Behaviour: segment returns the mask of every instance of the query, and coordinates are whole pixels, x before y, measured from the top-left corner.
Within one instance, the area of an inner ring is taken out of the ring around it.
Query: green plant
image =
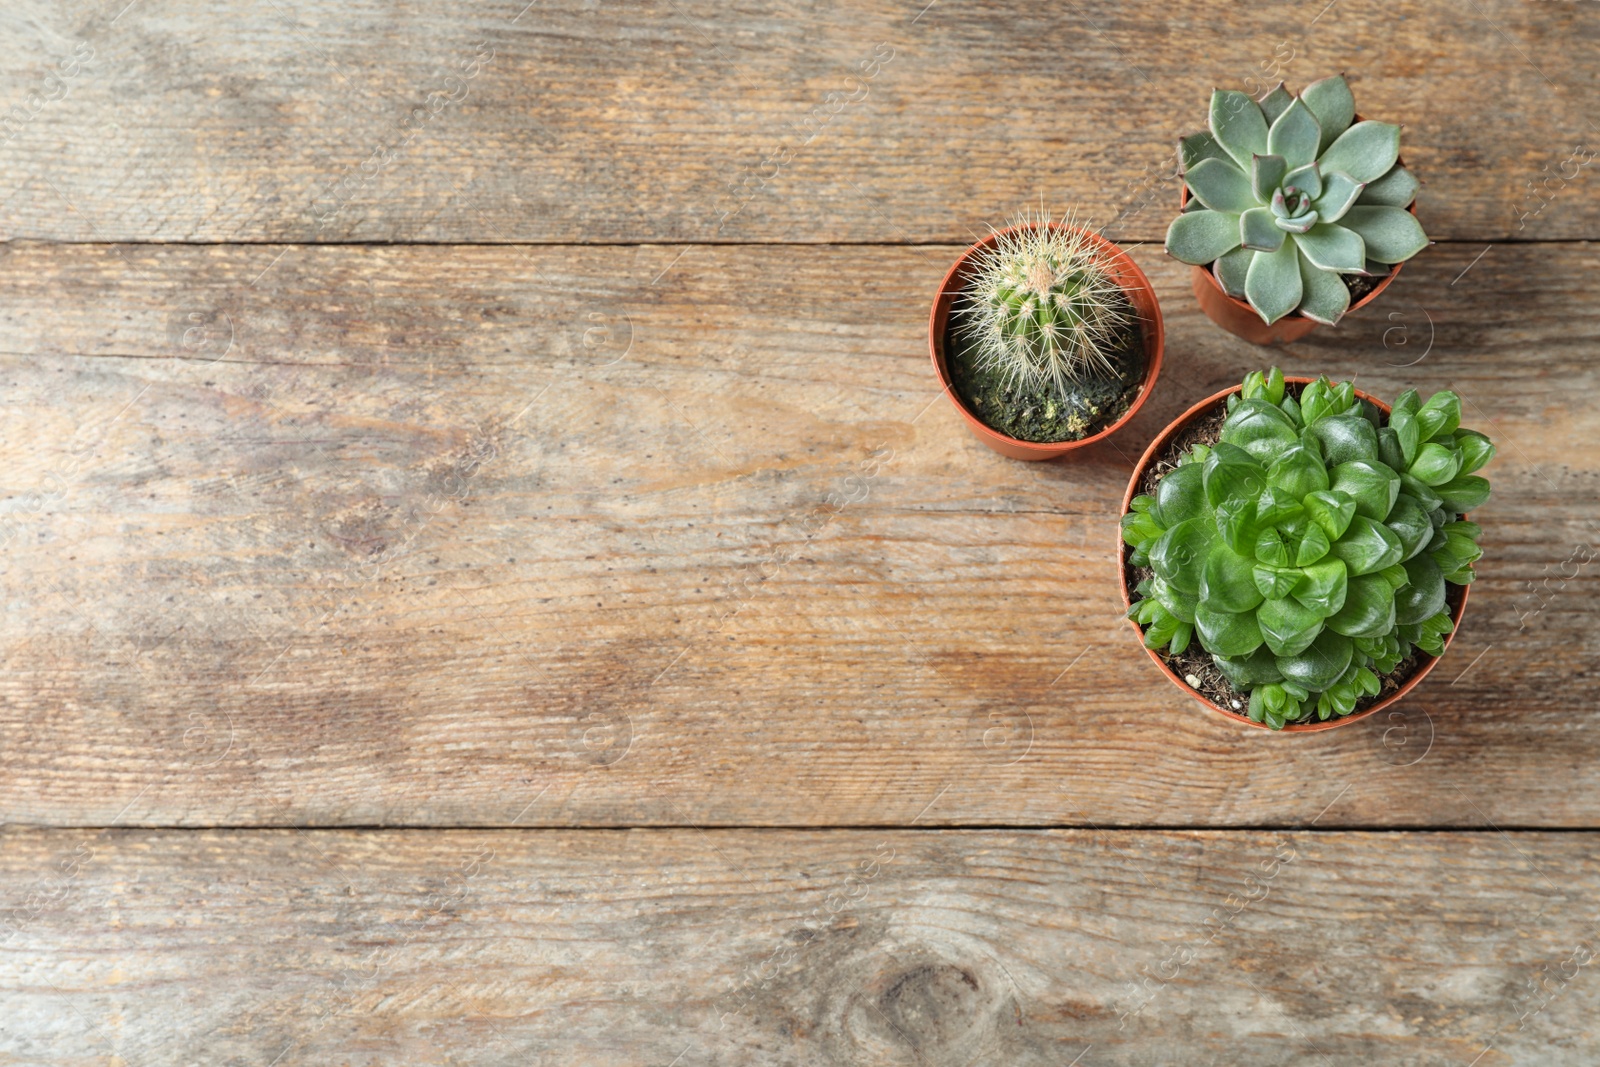
[[[1121,526],[1131,565],[1151,568],[1128,614],[1144,628],[1146,647],[1180,654],[1196,638],[1234,689],[1249,693],[1249,718],[1273,726],[1351,714],[1361,697],[1379,695],[1381,674],[1392,672],[1414,649],[1437,656],[1452,626],[1444,584],[1471,582],[1480,528],[1459,516],[1489,499],[1489,483],[1474,473],[1492,458],[1496,448],[1483,434],[1460,428],[1460,399],[1446,390],[1423,401],[1413,389],[1399,396],[1386,420],[1375,406],[1354,396],[1353,385],[1320,378],[1292,396],[1277,368],[1248,375],[1233,395],[1216,444],[1195,446],[1160,478],[1153,495],[1135,496]]]
[[[1340,275],[1381,275],[1426,247],[1428,238],[1408,207],[1415,197],[1419,182],[1399,164],[1400,126],[1374,121],[1355,122],[1354,98],[1342,74],[1312,83],[1295,98],[1281,84],[1257,101],[1242,92],[1215,90],[1210,103],[1209,130],[1179,141],[1184,180],[1193,198],[1169,228],[1165,249],[1178,260],[1199,266],[1215,264],[1214,274],[1228,295],[1245,299],[1268,324],[1294,311],[1321,323],[1335,324],[1350,306],[1350,291]]]
[[[1034,387],[1048,386],[1059,395],[1090,372],[1116,373],[1110,356],[1133,320],[1133,310],[1115,278],[1107,270],[1092,240],[1068,220],[1053,226],[1049,218],[1022,217],[1010,230],[999,232],[996,242],[974,255],[974,272],[955,311],[960,337],[970,345],[978,366],[999,371],[1009,383]]]

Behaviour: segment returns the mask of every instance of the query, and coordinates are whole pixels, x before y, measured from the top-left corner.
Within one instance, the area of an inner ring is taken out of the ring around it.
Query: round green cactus
[[[1351,384],[1320,379],[1289,395],[1280,370],[1247,375],[1241,390],[1228,398],[1228,412],[1216,444],[1195,446],[1157,484],[1154,495],[1137,496],[1121,522],[1131,564],[1154,572],[1139,584],[1129,615],[1144,628],[1146,647],[1180,653],[1196,639],[1235,689],[1249,693],[1249,718],[1273,727],[1349,714],[1363,696],[1378,696],[1381,680],[1414,650],[1437,656],[1453,626],[1446,604],[1446,582],[1463,585],[1473,580],[1480,528],[1459,516],[1489,498],[1489,483],[1474,473],[1493,457],[1496,447],[1481,433],[1460,428],[1460,399],[1446,390],[1423,402],[1414,390],[1401,394],[1388,417],[1355,396]]]
[[[1268,324],[1294,311],[1321,323],[1335,324],[1350,306],[1350,292],[1340,275],[1380,276],[1426,247],[1429,238],[1409,210],[1420,183],[1398,162],[1400,126],[1374,121],[1354,122],[1354,99],[1342,74],[1310,84],[1297,99],[1280,85],[1257,101],[1238,91],[1214,91],[1210,105],[1209,130],[1179,141],[1184,180],[1193,198],[1168,229],[1166,251],[1186,264],[1214,265],[1216,279],[1231,296],[1246,299]]]
[[[1116,279],[1107,271],[1097,247],[1085,233],[1066,222],[1058,226],[1026,219],[1016,228],[1000,233],[995,243],[974,255],[974,272],[957,307],[958,335],[971,346],[979,366],[1000,371],[1009,382],[1035,387],[1048,386],[1059,395],[1092,371],[1116,374],[1111,356],[1133,319],[1133,310]]]

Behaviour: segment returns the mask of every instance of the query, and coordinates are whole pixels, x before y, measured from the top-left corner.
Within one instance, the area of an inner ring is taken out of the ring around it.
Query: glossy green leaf
[[[1276,525],[1300,518],[1305,510],[1299,499],[1287,490],[1270,485],[1257,500],[1257,521],[1264,525]]]
[[[1442,506],[1443,500],[1434,489],[1412,476],[1407,472],[1401,472],[1400,476],[1401,480],[1402,491],[1414,497],[1425,511],[1430,512]]]
[[[1209,209],[1232,214],[1237,214],[1258,205],[1250,181],[1243,170],[1230,160],[1209,159],[1202,161],[1184,174],[1184,179],[1193,195]]]
[[[1430,486],[1436,487],[1451,481],[1459,472],[1462,462],[1460,451],[1436,441],[1429,441],[1421,446],[1415,460],[1409,468],[1410,475]]]
[[[1137,547],[1160,537],[1164,530],[1160,523],[1151,515],[1140,513],[1129,513],[1121,518],[1121,529],[1123,540],[1129,545]]]
[[[1421,428],[1413,411],[1405,410],[1396,410],[1391,412],[1389,424],[1398,437],[1404,462],[1400,466],[1396,466],[1395,470],[1406,470],[1414,460],[1422,440]]]
[[[1327,556],[1331,548],[1331,541],[1321,526],[1313,522],[1307,524],[1307,528],[1298,541],[1293,562],[1296,567],[1306,567],[1317,562]]]
[[[1274,528],[1269,527],[1258,532],[1254,547],[1254,556],[1257,561],[1272,567],[1283,568],[1290,566],[1291,558],[1290,551],[1279,532]]]
[[[1325,463],[1319,455],[1303,444],[1295,444],[1282,452],[1270,462],[1267,473],[1267,480],[1270,485],[1285,491],[1297,501],[1310,493],[1329,488],[1330,482]]]
[[[1284,231],[1277,226],[1275,217],[1267,207],[1256,206],[1249,209],[1240,214],[1236,240],[1245,249],[1258,252],[1277,252],[1286,240]],[[1248,285],[1248,271],[1245,279]]]
[[[1421,440],[1426,441],[1442,437],[1452,436],[1461,423],[1461,402],[1459,396],[1451,391],[1446,390],[1435,393],[1421,407],[1416,414]]]
[[[1276,656],[1293,656],[1305,650],[1322,630],[1323,618],[1292,598],[1280,599],[1265,599],[1257,610],[1255,617],[1263,640]]]
[[[1214,445],[1202,466],[1204,486],[1207,502],[1214,508],[1231,501],[1237,503],[1256,500],[1268,484],[1266,470],[1254,457],[1237,445],[1223,440]]]
[[[1408,560],[1421,552],[1433,538],[1434,530],[1430,517],[1417,500],[1408,494],[1401,493],[1384,523],[1400,540],[1402,547],[1401,561]]]
[[[1403,554],[1403,547],[1397,535],[1385,526],[1359,513],[1352,521],[1344,536],[1335,541],[1331,547],[1330,554],[1344,561],[1352,577],[1373,573],[1400,561]]]
[[[1346,493],[1325,490],[1308,494],[1302,501],[1310,518],[1334,541],[1343,536],[1356,513],[1356,501]]]
[[[1445,583],[1441,569],[1431,556],[1422,553],[1404,563],[1411,582],[1395,593],[1396,620],[1401,625],[1418,624],[1445,609]]]
[[[1219,611],[1238,613],[1252,611],[1264,597],[1256,586],[1253,577],[1255,561],[1232,551],[1225,543],[1220,541],[1212,546],[1202,572],[1199,596],[1201,601]]]
[[[1296,99],[1271,125],[1268,137],[1268,152],[1283,157],[1291,171],[1311,163],[1317,159],[1321,138],[1321,127],[1311,109],[1301,100]]]
[[[1349,669],[1354,653],[1354,644],[1350,638],[1329,630],[1323,630],[1310,645],[1297,655],[1278,655],[1274,661],[1284,678],[1312,692],[1321,691],[1334,684]]]
[[[1203,602],[1197,607],[1195,625],[1203,648],[1214,655],[1233,657],[1248,656],[1261,646],[1263,641],[1255,613],[1227,613],[1214,610]]]
[[[1352,125],[1336,138],[1321,154],[1319,161],[1324,172],[1339,171],[1359,182],[1372,182],[1386,174],[1394,165],[1399,153],[1400,128],[1395,125],[1372,121],[1364,121]]]
[[[1496,453],[1496,448],[1485,435],[1471,430],[1458,429],[1454,435],[1457,444],[1462,454],[1463,460],[1458,475],[1472,474],[1490,461]]]
[[[1167,252],[1182,262],[1197,265],[1207,265],[1240,245],[1238,220],[1234,215],[1204,209],[1179,214],[1170,225],[1165,244]]]
[[[1259,252],[1250,265],[1246,280],[1246,298],[1266,323],[1273,323],[1295,309],[1300,302],[1303,290],[1300,277],[1299,254],[1293,242],[1286,241],[1274,252]]]
[[[1360,235],[1364,243],[1365,255],[1381,263],[1392,264],[1406,261],[1427,246],[1428,238],[1414,215],[1402,208],[1359,204],[1348,209],[1339,224]]]
[[[1406,208],[1415,200],[1420,184],[1407,168],[1397,165],[1381,178],[1365,185],[1358,199],[1358,203],[1372,205],[1382,205]]]
[[[1307,427],[1307,434],[1317,437],[1326,466],[1335,468],[1341,464],[1358,461],[1369,464],[1379,462],[1379,449],[1377,433],[1372,424],[1361,415],[1348,414],[1322,418]]]
[[[1477,475],[1461,475],[1449,482],[1436,488],[1444,507],[1459,514],[1469,511],[1480,506],[1487,501],[1490,495],[1490,487],[1487,480]]]
[[[1171,615],[1183,622],[1193,624],[1195,619],[1194,613],[1197,605],[1197,597],[1180,594],[1170,583],[1163,580],[1159,576],[1152,582],[1151,595]]]
[[[1268,153],[1268,124],[1261,108],[1245,93],[1229,90],[1214,90],[1209,111],[1209,129],[1216,141],[1241,168],[1250,168],[1252,156]]]
[[[1216,536],[1216,531],[1211,521],[1202,517],[1185,520],[1169,529],[1149,550],[1151,564],[1157,575],[1179,592],[1188,596],[1198,596],[1201,567]]]
[[[1305,607],[1325,618],[1334,614],[1342,609],[1346,596],[1348,573],[1345,564],[1339,559],[1331,558],[1324,561],[1305,567],[1301,578],[1292,592],[1292,596]]]
[[[1252,580],[1264,599],[1282,599],[1289,596],[1300,580],[1301,573],[1297,568],[1281,567],[1257,563],[1252,569]]]
[[[1408,467],[1397,432],[1390,425],[1378,428],[1379,460],[1387,466],[1398,471],[1404,471]]]
[[[1257,686],[1282,682],[1283,676],[1276,666],[1276,659],[1268,648],[1261,646],[1249,655],[1232,657],[1213,654],[1213,661],[1218,669],[1235,689],[1242,691],[1253,689]]]
[[[1299,96],[1318,120],[1320,131],[1318,154],[1322,153],[1348,128],[1354,119],[1355,109],[1353,95],[1342,73],[1307,84]]]
[[[1386,517],[1399,493],[1401,485],[1398,474],[1381,462],[1353,460],[1340,463],[1331,467],[1331,489],[1344,493],[1355,500],[1357,514],[1379,522]],[[1373,450],[1376,454],[1376,443],[1374,434]]]
[[[1327,629],[1355,638],[1380,638],[1395,626],[1394,591],[1380,575],[1353,576],[1348,579],[1345,603],[1339,612],[1327,620]]]
[[[1285,449],[1299,442],[1299,433],[1292,420],[1280,408],[1264,399],[1241,400],[1224,422],[1220,435],[1222,442],[1240,447],[1259,463],[1264,464],[1270,462]]]
[[[1203,478],[1203,468],[1196,464],[1186,464],[1169,471],[1162,479],[1157,488],[1155,505],[1152,512],[1164,527],[1170,528],[1189,519],[1208,514],[1208,509]]]

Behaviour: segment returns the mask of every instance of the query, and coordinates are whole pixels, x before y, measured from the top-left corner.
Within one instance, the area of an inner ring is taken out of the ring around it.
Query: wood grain
[[[1600,238],[1590,105],[1600,90],[1600,27],[1583,4],[1485,0],[1459,4],[1143,2],[815,3],[771,0],[728,6],[704,0],[619,4],[582,0],[488,0],[452,5],[381,1],[19,0],[8,5],[0,64],[0,199],[4,235],[82,241],[962,241],[1037,201],[1070,205],[1129,239],[1159,240],[1177,200],[1170,176],[1174,138],[1201,126],[1212,87],[1252,90],[1348,70],[1364,114],[1406,124],[1406,159],[1426,181],[1419,212],[1436,239]]]
[[[1175,1063],[1248,1067],[1297,1063],[1578,1067],[1600,1058],[1593,899],[1600,890],[1600,853],[1592,834],[1208,832],[319,832],[9,832],[0,837],[0,984],[7,1006],[0,1055],[14,1063],[534,1064],[877,1065],[1050,1067]]]
[[[1595,542],[1600,253],[1592,244],[1439,246],[1408,267],[1385,300],[1336,331],[1278,353],[1246,347],[1202,319],[1184,271],[1149,247],[1136,250],[1168,312],[1168,371],[1130,429],[1068,462],[1032,466],[1001,459],[967,436],[927,368],[924,308],[955,248],[453,248],[48,246],[22,243],[0,253],[3,513],[0,821],[58,825],[441,825],[1216,825],[1318,826],[1586,826],[1600,816],[1591,668],[1597,652],[1593,571],[1573,551]],[[1393,717],[1302,739],[1267,735],[1217,721],[1160,677],[1121,621],[1111,561],[1121,489],[1143,444],[1185,406],[1274,358],[1290,372],[1325,371],[1389,396],[1406,384],[1461,391],[1469,420],[1499,438],[1480,580],[1450,658]]]

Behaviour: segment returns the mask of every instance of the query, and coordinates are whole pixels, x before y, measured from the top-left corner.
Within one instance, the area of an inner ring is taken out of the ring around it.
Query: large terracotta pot
[[[1007,457],[1024,460],[1051,460],[1109,436],[1130,421],[1150,395],[1160,371],[1164,345],[1164,330],[1159,304],[1147,277],[1122,248],[1092,232],[1080,230],[1103,256],[1103,265],[1122,287],[1139,318],[1146,365],[1144,382],[1126,413],[1105,429],[1082,439],[1048,443],[1031,442],[1013,438],[989,427],[964,404],[953,388],[946,361],[945,338],[953,304],[974,273],[973,257],[981,250],[993,246],[1000,236],[1017,231],[1015,226],[989,236],[969,247],[944,276],[928,321],[930,354],[939,382],[972,433],[986,445]],[[1052,224],[1051,229],[1065,229],[1058,224]]]
[[[1136,465],[1123,500],[1121,514],[1128,514],[1148,466],[1193,422],[1212,413],[1242,387],[1234,386],[1202,400],[1172,422],[1151,443]],[[1317,732],[1351,724],[1395,704],[1415,689],[1434,668],[1440,658],[1417,653],[1425,659],[1415,674],[1391,694],[1348,716],[1286,726],[1276,733]],[[1144,649],[1151,659],[1170,681],[1209,709],[1236,723],[1267,730],[1272,729],[1264,723],[1256,723],[1241,712],[1220,706],[1193,689],[1154,650]],[[1466,603],[1469,587],[1447,584],[1447,603],[1451,608],[1454,627],[1445,640],[1445,651],[1459,629]],[[1118,577],[1124,609],[1131,608],[1133,601],[1127,573],[1127,558],[1131,548],[1121,541],[1119,530]],[[1357,390],[1355,395],[1372,403],[1387,415],[1391,407],[1375,397]],[[1143,631],[1135,620],[1127,620],[1143,648]],[[1286,377],[1285,382],[1304,386],[1315,379],[1300,377]]]

